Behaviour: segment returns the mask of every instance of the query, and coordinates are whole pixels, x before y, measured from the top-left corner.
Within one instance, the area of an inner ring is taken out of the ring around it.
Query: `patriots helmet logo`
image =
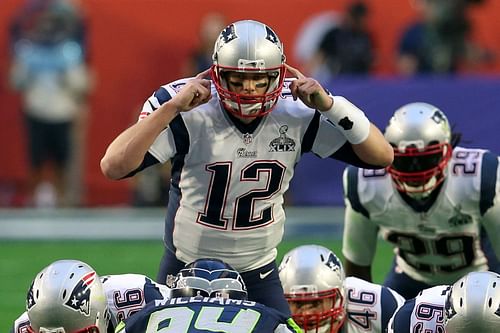
[[[340,260],[332,253],[330,253],[325,263],[325,265],[329,268],[334,271],[337,271],[341,265]]]
[[[32,308],[36,303],[34,296],[33,289],[34,284],[34,280],[33,280],[29,289],[27,296],[26,302],[26,306],[28,310]]]
[[[232,24],[228,26],[221,32],[220,37],[224,42],[224,43],[228,43],[234,39],[238,37],[237,36],[235,32],[235,28],[233,24]]]
[[[87,316],[91,315],[90,314],[90,295],[91,291],[90,286],[94,283],[96,276],[96,272],[90,272],[83,276],[82,278],[74,288],[71,293],[69,298],[65,305],[74,310],[78,311]]]

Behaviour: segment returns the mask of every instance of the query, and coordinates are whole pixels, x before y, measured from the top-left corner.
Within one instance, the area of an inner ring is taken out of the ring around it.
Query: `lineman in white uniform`
[[[333,252],[324,247],[316,245],[303,245],[289,251],[283,258],[279,270],[286,297],[291,307],[293,320],[307,333],[338,333],[380,333],[385,332],[389,320],[394,313],[405,301],[403,297],[389,288],[352,277],[345,278],[344,270],[340,261]]]
[[[389,322],[388,333],[412,333],[416,332],[441,333],[468,333],[472,332],[495,333],[499,331],[500,325],[500,276],[496,273],[488,271],[484,272],[470,272],[451,286],[447,285],[436,286],[422,291],[414,298],[406,301],[404,305],[396,312]]]
[[[28,293],[27,304],[27,310],[14,323],[11,333],[27,333],[30,325],[32,332],[38,333],[41,327],[55,329],[61,326],[67,332],[72,332],[89,327],[97,326],[101,333],[106,333],[108,324],[113,330],[118,323],[144,308],[147,303],[157,300],[169,299],[171,289],[155,282],[146,276],[138,274],[129,274],[111,275],[99,277],[93,269],[87,264],[77,260],[60,260],[54,262],[45,268],[36,276]]]
[[[448,121],[444,113],[434,106],[424,103],[411,103],[397,110],[385,130],[385,137],[395,148],[394,163],[386,170],[371,170],[349,167],[344,173],[344,187],[346,202],[345,224],[343,246],[347,274],[371,281],[371,267],[379,234],[395,246],[395,263],[384,284],[397,291],[406,298],[412,298],[421,290],[433,286],[452,283],[470,271],[499,270],[500,244],[500,173],[498,157],[487,150],[456,147],[452,148],[452,136]]]
[[[129,176],[153,164],[172,161],[172,178],[165,227],[165,251],[156,281],[168,283],[186,263],[202,258],[210,257],[222,259],[241,273],[248,287],[249,299],[277,309],[289,314],[288,304],[284,298],[275,263],[276,248],[283,236],[285,213],[283,207],[283,197],[294,174],[294,168],[304,153],[311,152],[322,158],[331,157],[353,164],[370,168],[384,167],[392,162],[393,151],[381,133],[357,107],[341,96],[332,96],[314,79],[305,77],[297,70],[285,64],[285,57],[282,44],[273,29],[259,22],[247,20],[232,23],[222,31],[215,45],[212,68],[194,78],[179,80],[162,86],[145,103],[140,115],[140,121],[120,134],[109,146],[101,162],[101,169],[108,178],[119,179]],[[285,80],[286,70],[296,78]],[[210,74],[212,81],[203,79]]]

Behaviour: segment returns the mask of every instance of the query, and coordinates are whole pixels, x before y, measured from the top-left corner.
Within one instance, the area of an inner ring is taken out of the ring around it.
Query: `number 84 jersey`
[[[496,253],[497,259],[500,254],[500,225],[499,221],[500,207],[499,197],[500,187],[499,161],[497,156],[485,150],[455,147],[446,171],[446,177],[434,201],[430,203],[427,210],[414,208],[408,200],[393,187],[391,176],[383,170],[371,170],[348,168],[344,174],[344,188],[346,195],[346,214],[343,247],[343,253],[346,258],[357,265],[366,266],[371,265],[379,233],[397,248],[396,259],[398,268],[414,279],[432,285],[451,284],[470,271],[498,269],[489,265],[497,265],[497,260],[488,261],[484,245],[488,238]]]

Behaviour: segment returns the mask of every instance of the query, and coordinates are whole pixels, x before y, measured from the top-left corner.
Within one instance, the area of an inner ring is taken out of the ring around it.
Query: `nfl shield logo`
[[[243,143],[246,145],[250,144],[251,143],[252,143],[253,138],[252,134],[247,133],[243,135]]]

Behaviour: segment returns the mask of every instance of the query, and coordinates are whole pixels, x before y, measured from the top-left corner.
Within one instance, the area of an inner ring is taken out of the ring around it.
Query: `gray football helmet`
[[[29,332],[40,333],[106,333],[109,319],[106,296],[101,281],[95,271],[88,264],[75,260],[59,260],[51,264],[38,273],[32,283],[27,296],[26,306],[30,324]]]
[[[326,248],[318,245],[302,245],[285,254],[279,268],[279,274],[284,290],[285,295],[291,307],[293,319],[307,332],[338,332],[342,326],[346,317],[344,306],[344,290],[343,286],[345,275],[341,262],[333,252]],[[317,307],[322,304],[328,304],[326,308]]]
[[[451,129],[447,118],[443,112],[437,107],[427,103],[416,102],[405,105],[396,110],[385,130],[384,136],[394,149],[394,161],[387,169],[397,189],[410,195],[427,195],[445,180],[445,168],[451,157],[452,152],[451,139]]]
[[[220,99],[225,109],[234,114],[241,117],[251,117],[262,116],[272,111],[280,97],[286,72],[285,64],[285,57],[282,43],[277,35],[268,25],[252,20],[243,20],[228,25],[220,34],[215,44],[213,56],[213,63],[211,75]],[[270,81],[267,92],[263,95],[244,95],[229,91],[225,74],[229,71],[249,73],[267,73]]]
[[[491,333],[500,331],[500,275],[493,272],[471,272],[456,282],[452,287],[448,293],[445,309],[445,327],[447,333],[467,333],[472,332]]]

